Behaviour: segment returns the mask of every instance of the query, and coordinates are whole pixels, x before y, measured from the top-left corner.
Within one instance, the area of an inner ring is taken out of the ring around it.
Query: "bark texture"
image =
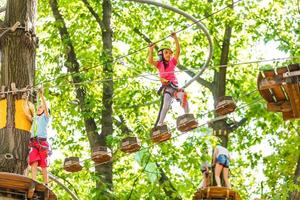
[[[1,59],[1,85],[5,85],[7,90],[10,90],[11,83],[15,83],[17,88],[21,89],[34,84],[35,56],[36,42],[35,29],[33,28],[25,34],[25,29],[18,29],[14,32],[9,31],[1,37],[0,41]],[[26,131],[15,129],[15,106],[14,101],[20,98],[21,94],[19,94],[14,96],[10,94],[6,96],[7,100],[7,123],[6,127],[0,130],[0,171],[22,174],[27,167],[27,159],[29,151],[28,145],[30,137],[30,133]],[[7,1],[5,19],[2,28],[12,27],[18,20],[20,22],[22,27],[24,27],[26,22],[30,21],[33,26],[35,26],[37,0],[26,0],[22,1],[16,0]],[[12,155],[12,159],[7,159],[5,155]]]

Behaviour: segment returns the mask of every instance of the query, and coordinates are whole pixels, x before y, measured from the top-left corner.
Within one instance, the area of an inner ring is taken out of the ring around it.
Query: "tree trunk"
[[[112,60],[113,62],[112,55],[112,30],[110,26],[111,17],[112,9],[110,0],[103,0],[102,7],[103,13],[101,30],[102,28],[102,35],[103,49],[101,58],[105,61],[103,65],[103,71],[104,79],[109,81],[103,82],[103,96],[102,98],[103,106],[101,122],[102,129],[99,142],[102,146],[107,146],[105,139],[108,135],[112,135],[113,131],[112,105],[113,103],[113,69]],[[112,163],[110,162],[103,165],[96,166],[96,171],[103,175],[102,182],[106,183],[110,190],[112,190]],[[110,196],[107,192],[105,196]]]
[[[104,71],[105,79],[111,79],[111,81],[105,82],[103,85],[103,106],[104,108],[102,114],[102,133],[99,135],[97,132],[97,126],[94,119],[90,118],[84,117],[85,127],[88,137],[91,149],[97,144],[104,146],[106,146],[105,140],[107,135],[112,135],[113,130],[112,125],[112,106],[113,86],[112,75],[113,71],[112,64],[112,31],[110,27],[111,6],[110,1],[103,1],[103,26],[102,30],[103,46],[103,60],[106,60],[104,67]],[[50,0],[50,3],[55,20],[63,25],[59,27],[59,32],[63,43],[66,50],[67,59],[65,64],[68,69],[68,71],[72,73],[72,78],[74,83],[79,83],[82,82],[82,78],[76,74],[80,68],[72,42],[63,18],[58,9],[58,5],[57,0]],[[97,183],[97,187],[103,189],[102,194],[106,198],[111,198],[110,193],[106,191],[104,184],[111,190],[112,188],[112,163],[106,163],[108,164],[99,165],[95,167],[96,173],[101,177],[101,181]],[[80,85],[76,84],[76,97],[80,103],[80,108],[83,113],[92,113],[91,109],[86,104],[86,92],[84,88]]]
[[[226,25],[223,40],[221,52],[220,66],[219,71],[215,71],[214,76],[214,91],[213,89],[214,105],[216,106],[220,97],[225,96],[226,86],[226,67],[222,67],[228,64],[229,51],[231,34],[232,32],[232,28],[230,25]],[[225,120],[220,120],[215,123],[213,129],[213,131],[217,133],[222,133],[216,136],[221,139],[222,143],[222,146],[227,148],[228,142],[228,138],[229,130],[227,130],[228,126],[228,125],[225,118]],[[216,182],[214,177],[213,179],[213,185],[216,185]],[[213,178],[214,176],[215,178],[214,170],[213,173]]]
[[[225,96],[226,84],[226,67],[222,67],[222,65],[226,65],[228,64],[229,50],[232,27],[229,25],[227,25],[225,31],[223,39],[223,43],[222,47],[220,64],[221,66],[219,69],[219,71],[215,71],[214,78],[214,90],[213,94],[214,98],[214,102],[215,106],[218,103],[218,99],[223,96]],[[214,131],[217,131],[221,129],[226,129],[227,125],[225,120],[221,120],[215,123]],[[227,148],[228,138],[228,131],[227,134],[221,134],[217,137],[220,137],[222,141],[222,145]]]
[[[300,187],[300,156],[299,154],[296,168],[294,175],[294,184],[299,187]],[[289,200],[295,200],[300,199],[300,192],[298,189],[297,191],[293,191],[289,196]],[[299,148],[300,150],[300,147]]]
[[[24,29],[18,29],[14,32],[9,31],[5,34],[4,34],[0,40],[1,58],[1,85],[5,85],[10,91],[10,85],[14,82],[19,89],[24,88],[29,85],[33,86],[34,82],[35,58],[36,41],[34,28],[25,34]],[[7,114],[6,118],[7,122],[5,128],[0,129],[0,171],[23,174],[28,165],[27,160],[29,150],[28,146],[30,137],[31,135],[29,131],[20,130],[15,128],[15,100],[20,98],[22,94],[15,95],[10,94],[6,95],[7,101]],[[12,27],[18,20],[23,28],[25,25],[25,21],[30,20],[33,26],[34,27],[35,25],[37,2],[36,0],[9,0],[7,2],[5,20],[2,28]],[[11,159],[6,159],[5,154],[10,154],[14,157]]]

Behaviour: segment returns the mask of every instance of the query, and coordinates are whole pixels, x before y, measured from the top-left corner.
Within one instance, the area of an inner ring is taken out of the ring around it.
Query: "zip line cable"
[[[66,77],[70,75],[75,75],[79,74],[84,71],[97,68],[100,66],[107,64],[113,64],[119,60],[124,59],[122,58],[128,57],[134,54],[138,53],[147,48],[148,48],[148,45],[144,47],[142,47],[127,54],[120,56],[113,60],[112,61],[111,63],[104,62],[99,64],[99,65],[87,68],[82,69],[77,72],[73,72],[59,76],[53,79],[46,80],[36,84],[37,85],[42,84],[40,83],[45,83],[54,81],[58,79]],[[179,30],[174,32],[174,33],[178,33],[183,31],[206,19],[207,19],[220,12],[229,8],[235,4],[243,0],[237,0],[237,1],[222,8],[205,17],[190,24]],[[171,36],[172,35],[169,35],[157,41],[153,42],[153,44],[156,44],[165,40]]]
[[[74,85],[79,85],[87,83],[91,83],[95,81],[97,83],[102,83],[108,81],[115,80],[113,81],[120,80],[124,80],[137,78],[141,77],[145,78],[148,76],[154,76],[159,78],[159,77],[158,73],[145,73],[135,76],[131,76],[119,78],[100,79],[95,79],[90,81],[86,81],[78,83],[74,83]],[[217,65],[215,68],[231,66],[235,66],[242,65],[259,63],[264,62],[268,62],[284,60],[290,60],[296,58],[300,58],[300,56],[298,57],[292,57],[278,58],[261,60],[244,62],[232,64],[222,65]],[[174,72],[177,73],[187,72],[192,71],[190,72],[198,71],[198,69],[187,69],[185,70],[175,70]],[[168,74],[173,73],[173,72],[164,72],[164,74]],[[159,80],[153,80],[156,81],[161,81]]]
[[[146,78],[149,76],[154,76],[159,78],[159,77],[158,73],[145,73],[143,74],[135,75],[124,77],[119,77],[103,79],[102,77],[98,77],[92,80],[88,80],[78,83],[73,83],[73,85],[82,85],[92,83],[102,83],[114,80],[115,81],[121,80],[125,80],[139,78],[145,78],[154,81],[160,82],[160,80],[159,79],[155,80],[150,78]],[[242,65],[259,63],[277,61],[286,60],[290,60],[298,58],[300,58],[300,56],[294,56],[292,57],[287,57],[268,59],[258,60],[243,62],[230,64],[224,65],[218,65],[213,68],[217,68],[235,66]],[[196,69],[187,69],[185,70],[175,70],[174,73],[191,72],[199,71]],[[167,74],[172,73],[174,72],[166,72],[163,74]],[[1,95],[1,91],[0,93]]]
[[[158,73],[144,73],[146,74],[142,74],[134,76],[121,77],[105,79],[100,78],[98,79],[88,80],[78,83],[72,83],[75,85],[82,85],[90,83],[102,83],[113,80],[124,80],[138,78],[145,78],[149,76],[152,76],[159,77]],[[214,68],[222,67],[235,66],[242,65],[259,63],[277,61],[286,60],[290,60],[300,58],[300,56],[292,56],[294,57],[289,57],[277,58],[269,59],[257,60],[230,64],[224,65],[218,65]],[[37,87],[28,86],[27,88],[19,89],[16,90],[16,92],[29,92],[38,91],[39,89],[39,87],[35,86]],[[178,73],[187,72],[191,71],[192,72],[197,71],[197,69],[188,69],[186,70],[177,70],[173,72]],[[11,90],[8,90],[3,92],[1,91],[0,90],[0,95],[3,94],[9,94],[15,92]],[[157,80],[152,79],[152,81],[161,81],[157,79]],[[59,88],[57,84],[54,88]],[[169,72],[165,72],[165,74],[171,73]],[[50,88],[51,88],[51,86],[47,87]]]

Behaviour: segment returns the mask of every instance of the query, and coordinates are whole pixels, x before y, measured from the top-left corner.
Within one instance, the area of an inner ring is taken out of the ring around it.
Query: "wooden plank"
[[[284,76],[282,77],[287,78],[295,76],[300,76],[300,70],[296,70],[298,71],[287,72],[282,75]]]
[[[241,199],[238,193],[235,191],[231,189],[223,187],[216,187],[212,186],[214,187],[199,188],[195,194],[193,199],[195,200],[208,199],[221,198],[225,198],[229,196],[229,199],[227,200],[241,200]]]
[[[268,102],[274,102],[274,100],[272,96],[272,92],[271,94],[270,90],[260,90],[259,87],[260,83],[263,78],[262,74],[260,73],[259,73],[257,81],[257,84],[258,90],[261,96]]]
[[[282,75],[277,75],[276,76],[275,71],[266,71],[262,72],[264,73],[266,78],[274,79],[274,80],[277,84],[278,82],[277,87],[274,87],[270,90],[272,90],[273,94],[277,101],[282,101],[286,100],[286,96],[285,96],[284,92],[281,87],[282,81],[283,83]]]
[[[47,190],[49,190],[49,200],[56,200],[57,198],[55,194],[44,185],[34,181],[28,177],[17,174],[2,172],[0,172],[0,188],[16,190],[20,192],[22,192],[27,193],[29,189],[31,184],[34,182],[36,185],[35,191],[38,192],[44,192]]]
[[[284,80],[283,80],[282,76],[278,75],[275,75],[271,77],[262,78],[262,80],[260,82],[259,86],[259,90],[266,90],[275,88],[280,87]]]
[[[289,97],[292,109],[295,117],[300,117],[300,91],[299,84],[297,83],[289,83],[284,86],[286,90]],[[290,82],[295,82],[293,81],[292,81]],[[291,79],[290,77],[289,79]]]
[[[295,63],[293,64],[289,64],[288,67],[290,71],[295,71],[300,70],[300,64],[299,63]]]
[[[297,116],[296,118],[293,112],[294,111],[289,111],[291,112],[282,112],[283,120],[285,121],[290,120],[297,119]]]
[[[292,108],[290,102],[286,101],[282,102],[283,101],[279,102],[275,102],[277,103],[271,102],[270,101],[267,105],[267,110],[271,112],[288,112],[292,111]]]

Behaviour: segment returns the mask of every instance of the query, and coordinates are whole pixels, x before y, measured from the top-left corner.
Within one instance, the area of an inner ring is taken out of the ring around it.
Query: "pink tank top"
[[[163,61],[158,61],[156,66],[159,71],[160,78],[163,80],[166,80],[171,82],[175,85],[178,85],[178,82],[174,72],[177,64],[177,61],[173,56],[168,63],[167,67],[164,66]]]

